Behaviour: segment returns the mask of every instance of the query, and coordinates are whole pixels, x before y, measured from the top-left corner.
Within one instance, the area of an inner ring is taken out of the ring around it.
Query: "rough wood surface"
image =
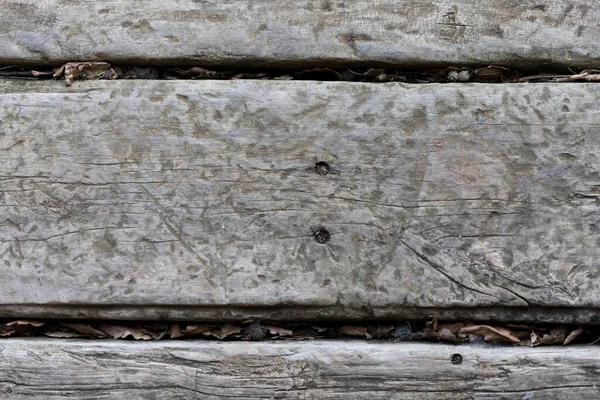
[[[73,398],[100,399],[216,399],[224,398],[345,399],[519,399],[599,399],[600,351],[598,347],[581,346],[569,347],[530,348],[402,343],[373,343],[342,341],[263,343],[236,342],[220,343],[201,341],[137,343],[133,342],[25,339],[0,341],[0,394],[11,399],[50,399]],[[460,353],[462,364],[452,364],[451,357]]]
[[[543,307],[567,307],[553,312],[573,321],[597,321],[600,304],[599,247],[600,142],[598,112],[599,84],[471,85],[426,85],[277,82],[257,81],[140,81],[80,82],[69,89],[59,82],[0,82],[0,315],[21,315],[27,307],[38,316],[145,318],[149,308],[163,318],[214,319],[258,316],[285,319],[320,318],[415,317],[434,309],[452,310],[454,317],[471,316],[475,307],[480,317],[507,318],[490,307],[538,307],[537,320],[544,317]],[[323,226],[331,232],[331,240],[323,245],[314,240],[313,233]],[[315,162],[327,161],[332,169],[326,176],[315,173]],[[512,311],[510,318],[530,315]]]
[[[200,1],[196,0],[160,1],[105,0],[98,1],[25,0],[0,0],[0,63],[53,64],[70,61],[100,60],[121,63],[184,63],[206,65],[278,66],[357,64],[401,64],[406,67],[439,64],[509,64],[513,66],[525,66],[533,64],[556,64],[591,68],[600,66],[600,9],[588,0],[557,0],[538,2],[507,0],[320,0],[271,1],[267,0]]]

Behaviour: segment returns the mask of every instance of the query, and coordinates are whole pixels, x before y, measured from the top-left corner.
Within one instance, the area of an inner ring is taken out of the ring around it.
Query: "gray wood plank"
[[[0,306],[0,315],[19,315],[130,318],[154,317],[196,319],[233,319],[255,316],[279,319],[424,317],[432,310],[446,310],[451,317],[539,320],[552,316],[561,321],[596,322],[600,303],[598,227],[600,88],[597,84],[473,85],[427,85],[278,82],[256,81],[111,81],[80,82],[69,89],[59,82],[0,82]],[[323,226],[332,234],[329,243],[319,244],[312,234]],[[314,172],[318,161],[329,162],[331,170],[326,176]],[[562,307],[548,313],[543,307]]]
[[[600,399],[600,389],[597,385],[600,366],[600,350],[596,347],[582,346],[531,348],[403,343],[368,343],[361,341],[336,341],[258,343],[238,342],[219,343],[202,341],[140,343],[121,341],[46,340],[30,338],[0,341],[0,394],[11,399],[43,398],[48,399],[83,398],[90,399],[196,399],[247,398],[322,399],[421,399],[425,398],[450,399]],[[462,358],[462,364],[453,364],[450,358],[458,353]]]
[[[536,64],[556,64],[588,68],[600,66],[600,10],[587,0],[556,0],[541,2],[505,0],[359,0],[323,1],[301,0],[275,2],[266,0],[200,1],[195,0],[159,1],[104,0],[100,2],[86,2],[51,0],[2,0],[0,20],[0,63],[53,64],[71,61],[99,60],[120,63],[139,63],[264,66],[337,65],[341,64],[396,65],[411,67],[438,64],[506,64],[517,66]]]

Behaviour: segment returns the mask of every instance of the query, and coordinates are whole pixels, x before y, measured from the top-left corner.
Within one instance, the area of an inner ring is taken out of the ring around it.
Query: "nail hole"
[[[321,228],[314,233],[314,237],[318,244],[325,244],[329,241],[331,236],[329,232],[325,229]]]
[[[463,357],[459,354],[454,354],[451,356],[451,360],[452,364],[457,365],[461,364],[463,361]]]
[[[321,161],[322,162],[317,162],[315,165],[315,170],[318,174],[323,176],[328,174],[330,170],[330,167],[328,163]]]

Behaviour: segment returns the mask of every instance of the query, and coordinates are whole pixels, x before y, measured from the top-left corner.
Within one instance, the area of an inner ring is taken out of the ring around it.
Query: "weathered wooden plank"
[[[600,11],[587,0],[555,0],[543,2],[529,2],[509,0],[359,0],[323,1],[301,0],[275,2],[266,0],[202,1],[193,0],[157,1],[106,0],[99,2],[84,2],[53,0],[2,0],[0,20],[0,63],[37,63],[50,64],[78,60],[99,60],[120,63],[200,64],[205,65],[281,66],[359,64],[378,65],[391,64],[409,67],[437,64],[485,64],[496,63],[523,66],[534,64],[554,64],[584,67],[600,67]]]
[[[360,341],[336,341],[259,343],[239,342],[220,343],[201,341],[139,343],[119,341],[46,340],[33,338],[0,341],[0,392],[3,396],[18,399],[42,398],[47,399],[72,398],[105,399],[126,397],[132,399],[217,399],[221,398],[350,399],[420,399],[425,398],[448,399],[600,399],[598,383],[600,367],[600,349],[588,346],[531,348],[403,343],[367,343]],[[460,355],[462,363],[454,364],[451,360],[454,355]]]
[[[38,83],[8,82],[0,83],[0,226],[0,301],[2,314],[15,316],[27,309],[37,316],[144,318],[153,313],[163,318],[200,319],[234,319],[252,316],[287,319],[315,318],[416,317],[435,309],[447,309],[453,317],[544,319],[543,307],[569,307],[552,311],[559,320],[597,321],[600,296],[598,231],[600,170],[599,122],[600,86],[593,84],[477,85],[426,85],[277,82],[95,81],[68,88],[57,82]],[[329,243],[319,244],[312,234],[323,226],[332,234]],[[328,175],[317,175],[314,166],[319,161],[331,164]],[[490,307],[530,307],[524,314]]]

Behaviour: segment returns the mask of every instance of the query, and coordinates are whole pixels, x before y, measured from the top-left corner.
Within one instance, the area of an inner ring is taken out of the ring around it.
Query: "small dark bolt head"
[[[463,357],[459,354],[454,354],[451,356],[451,360],[452,364],[457,365],[461,364],[463,361]]]
[[[322,162],[317,162],[315,165],[315,170],[318,174],[323,176],[328,174],[330,170],[330,167],[328,163],[321,161]]]
[[[315,240],[320,244],[325,244],[330,241],[331,236],[329,232],[326,229],[322,228],[315,232],[314,235]]]

